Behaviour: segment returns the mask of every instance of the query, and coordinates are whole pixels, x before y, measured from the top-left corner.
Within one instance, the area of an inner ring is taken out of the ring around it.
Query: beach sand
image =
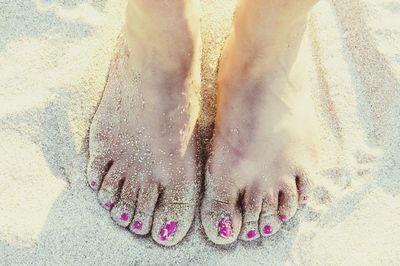
[[[95,193],[86,186],[85,169],[88,157],[88,129],[93,115],[100,100],[116,39],[123,24],[126,0],[18,0],[12,1],[0,0],[0,265],[293,265],[398,265],[400,257],[400,169],[398,160],[400,147],[400,3],[396,0],[321,0],[312,12],[300,56],[305,58],[305,69],[310,75],[314,103],[318,111],[323,143],[322,161],[312,202],[298,211],[295,217],[274,236],[249,243],[239,242],[226,247],[219,247],[206,240],[198,216],[187,237],[177,246],[170,248],[161,247],[150,239],[135,236],[114,224],[106,211],[97,202]],[[201,120],[204,138],[208,137],[214,111],[215,76],[221,48],[230,29],[234,0],[203,0],[202,4],[203,72],[203,109]]]

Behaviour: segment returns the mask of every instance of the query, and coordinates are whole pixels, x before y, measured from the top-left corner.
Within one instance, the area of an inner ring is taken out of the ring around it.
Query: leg
[[[119,47],[110,66],[109,76],[101,102],[91,125],[89,142],[90,158],[87,172],[89,184],[93,189],[97,190],[100,203],[111,212],[112,218],[121,226],[128,227],[133,233],[147,234],[151,231],[153,239],[163,245],[174,245],[184,237],[190,226],[194,216],[195,203],[198,197],[195,158],[196,150],[193,133],[199,110],[199,101],[198,92],[200,87],[199,28],[198,0],[181,1],[177,0],[164,1],[152,0],[129,0],[127,10],[126,28],[119,41]]]
[[[307,174],[313,171],[317,155],[318,140],[314,117],[314,111],[307,92],[308,88],[302,85],[301,78],[305,73],[296,70],[300,60],[297,56],[306,25],[307,13],[317,0],[257,0],[251,1],[241,0],[238,5],[232,32],[221,56],[218,78],[217,113],[212,152],[208,162],[206,181],[206,189],[201,211],[202,223],[209,238],[214,242],[220,244],[232,243],[237,237],[250,241],[261,235],[269,235],[276,232],[282,223],[293,216],[299,203],[303,203],[307,198],[309,180]]]

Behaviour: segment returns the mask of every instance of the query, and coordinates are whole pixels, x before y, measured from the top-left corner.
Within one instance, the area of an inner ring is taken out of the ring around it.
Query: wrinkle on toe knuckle
[[[276,213],[278,213],[276,208],[274,207],[270,208],[263,208],[260,214],[260,218],[272,217],[273,216],[278,214]]]
[[[194,206],[194,204],[187,202],[172,202],[168,203],[171,205],[184,206],[190,206],[188,207]]]
[[[233,202],[229,200],[225,199],[226,200],[220,199],[214,199],[211,201],[211,205],[214,206],[229,206],[233,204]]]

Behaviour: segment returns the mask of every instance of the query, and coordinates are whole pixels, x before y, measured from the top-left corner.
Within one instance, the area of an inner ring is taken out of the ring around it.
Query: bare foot
[[[318,137],[313,106],[308,94],[308,89],[302,81],[305,72],[299,67],[302,63],[300,58],[296,59],[306,23],[306,14],[313,1],[261,1],[246,1],[242,0],[237,9],[233,31],[226,44],[220,62],[218,88],[216,125],[212,145],[212,153],[208,161],[205,194],[201,211],[202,224],[209,239],[218,244],[228,244],[239,238],[252,241],[261,235],[268,236],[277,232],[282,224],[293,217],[299,205],[307,201],[310,188],[310,176],[314,171],[318,157]]]
[[[154,240],[163,245],[173,245],[179,242],[186,234],[192,222],[198,193],[198,179],[196,174],[194,130],[199,108],[198,93],[200,85],[199,56],[199,36],[194,5],[197,1],[179,1],[159,2],[155,0],[132,0],[128,3],[126,28],[118,43],[118,48],[110,67],[109,75],[102,99],[91,126],[89,142],[90,150],[90,158],[87,172],[89,185],[98,192],[98,198],[101,205],[111,212],[111,216],[117,224],[130,229],[133,233],[143,235],[151,233]],[[189,23],[186,18],[190,14],[194,22]],[[175,42],[179,39],[179,45]]]

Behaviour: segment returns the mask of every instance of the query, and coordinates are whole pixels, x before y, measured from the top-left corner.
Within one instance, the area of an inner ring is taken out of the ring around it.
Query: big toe
[[[233,186],[220,186],[210,183],[206,185],[206,190],[201,209],[201,219],[204,230],[208,238],[213,242],[217,244],[229,244],[235,241],[239,234],[242,222],[241,213],[238,205],[239,191]]]
[[[196,202],[195,194],[197,196],[196,189],[192,186],[185,188],[178,188],[174,185],[170,185],[165,188],[158,205],[154,213],[152,229],[152,238],[158,243],[165,246],[172,246],[178,243],[184,238],[191,226],[194,217]]]

